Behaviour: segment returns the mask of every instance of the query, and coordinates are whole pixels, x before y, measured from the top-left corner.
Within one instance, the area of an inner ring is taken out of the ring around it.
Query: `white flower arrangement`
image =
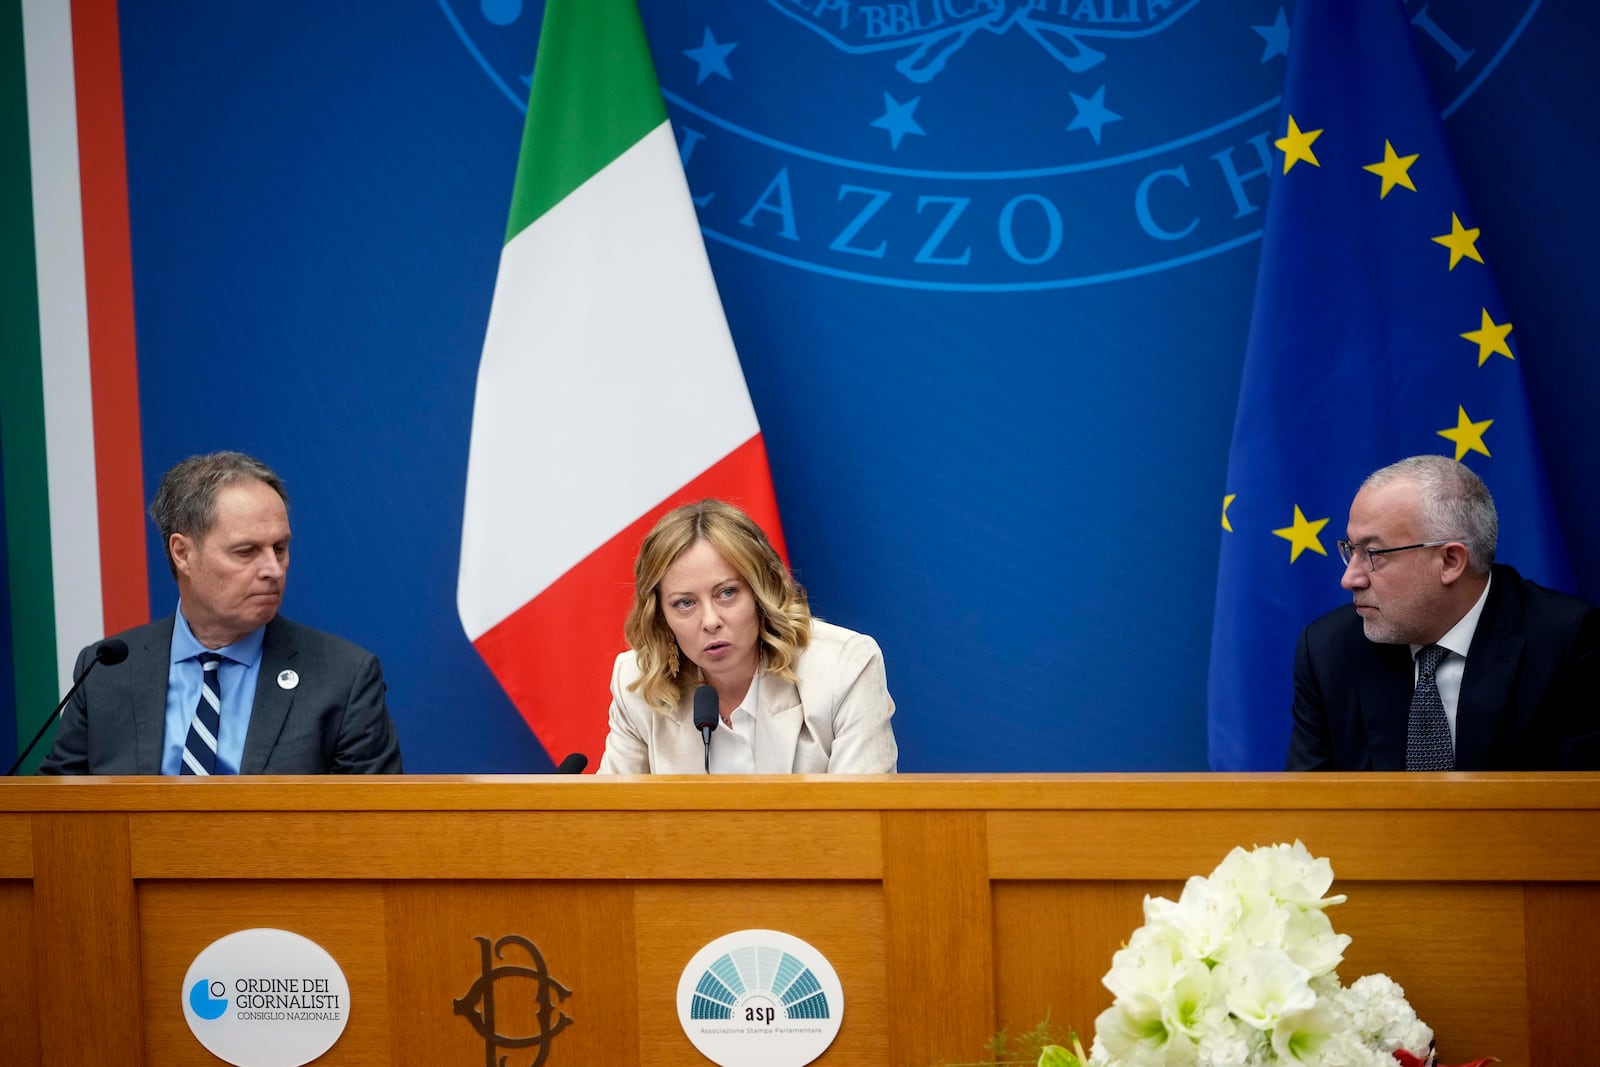
[[[1409,1006],[1401,987],[1383,974],[1368,975],[1344,989],[1335,970],[1351,938],[1335,933],[1324,911],[1347,898],[1328,894],[1334,878],[1329,861],[1315,857],[1297,840],[1295,844],[1233,850],[1208,878],[1190,878],[1177,901],[1145,897],[1145,923],[1114,956],[1104,983],[1116,1000],[1098,1019],[1088,1067],[1264,1067],[1294,1063],[1327,1067],[1395,1067],[1396,1061],[1430,1063],[1433,1034]]]

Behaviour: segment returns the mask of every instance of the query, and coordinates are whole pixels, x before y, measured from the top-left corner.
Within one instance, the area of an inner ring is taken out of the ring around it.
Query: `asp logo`
[[[759,1063],[767,1067],[805,1067],[826,1052],[840,1029],[845,1003],[842,983],[828,959],[809,943],[781,931],[754,929],[731,933],[715,939],[694,955],[680,977],[677,996],[679,1019],[690,1042],[718,1067],[731,1067]]]
[[[205,1020],[215,1020],[221,1018],[228,1010],[230,1002],[226,995],[226,986],[224,982],[212,979],[202,978],[192,984],[188,994],[189,1006],[196,1016]]]

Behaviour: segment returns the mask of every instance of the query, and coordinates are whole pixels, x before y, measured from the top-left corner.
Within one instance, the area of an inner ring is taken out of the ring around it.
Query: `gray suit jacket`
[[[891,773],[896,770],[898,752],[890,722],[895,706],[888,692],[881,650],[871,637],[814,619],[812,638],[796,664],[799,686],[764,672],[759,676],[761,713],[756,724],[756,773]],[[633,651],[619,655],[614,671],[609,733],[598,774],[704,774],[704,740],[693,724],[691,692],[670,715],[648,707],[639,692],[626,689],[640,675]]]
[[[401,773],[402,769],[397,733],[387,710],[381,668],[375,656],[352,643],[279,617],[265,626],[260,672],[239,773],[243,774]],[[123,664],[97,666],[62,712],[50,754],[38,769],[43,774],[160,775],[173,616],[116,635],[128,644],[129,656]],[[276,680],[284,669],[294,669],[300,681],[294,689],[283,689]],[[73,677],[80,677],[95,651],[92,645],[79,654]]]

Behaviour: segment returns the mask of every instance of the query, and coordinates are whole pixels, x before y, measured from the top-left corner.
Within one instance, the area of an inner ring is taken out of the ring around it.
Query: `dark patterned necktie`
[[[1451,770],[1454,764],[1454,748],[1444,707],[1436,682],[1436,671],[1447,650],[1437,645],[1428,645],[1417,653],[1418,673],[1409,711],[1406,770],[1436,771]]]
[[[217,740],[220,728],[220,692],[219,667],[222,657],[214,653],[206,652],[198,657],[203,673],[201,696],[186,739],[180,771],[180,775],[210,775],[215,772],[217,759]]]

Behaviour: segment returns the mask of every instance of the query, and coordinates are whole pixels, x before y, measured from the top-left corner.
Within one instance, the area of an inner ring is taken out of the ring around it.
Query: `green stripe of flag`
[[[56,703],[56,656],[40,330],[35,252],[21,0],[0,0],[0,355],[0,461],[3,465],[5,540],[15,686],[15,729],[21,746],[37,729],[38,719]]]
[[[667,119],[635,0],[550,0],[544,14],[506,238],[507,242]]]

